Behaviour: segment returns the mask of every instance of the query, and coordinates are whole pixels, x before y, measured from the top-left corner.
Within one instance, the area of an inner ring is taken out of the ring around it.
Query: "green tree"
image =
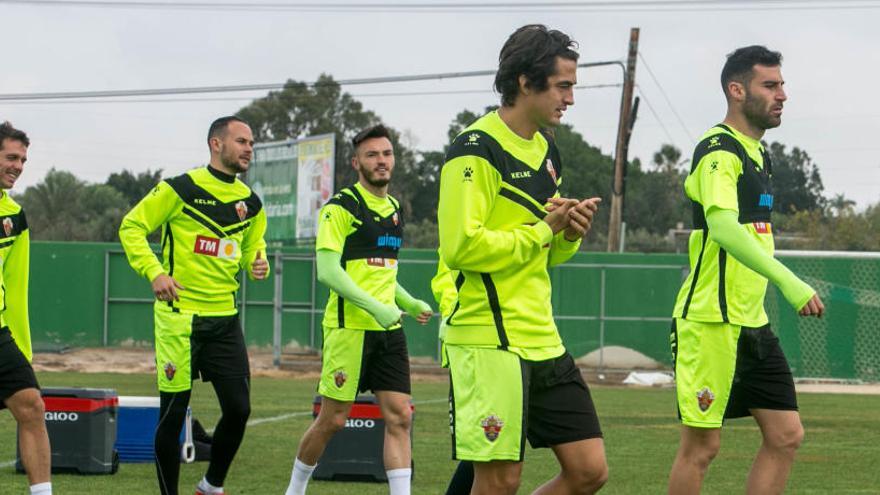
[[[69,172],[56,170],[52,168],[47,174],[43,181],[28,188],[16,198],[25,210],[32,238],[40,240],[77,241],[116,241],[118,226],[128,206],[123,195],[114,188],[104,184],[88,184],[82,181]]]
[[[331,133],[335,135],[336,149],[335,186],[337,190],[356,181],[356,174],[350,165],[352,150],[350,141],[361,129],[380,123],[379,117],[371,111],[364,109],[363,104],[342,90],[341,86],[330,75],[322,74],[314,85],[289,79],[282,90],[270,92],[267,96],[257,99],[237,112],[237,116],[247,121],[251,126],[257,141],[277,141]]]
[[[149,169],[143,172],[135,173],[126,169],[121,172],[115,172],[110,174],[105,184],[113,188],[122,194],[129,206],[135,205],[151,190],[162,180],[162,169],[158,169],[154,171]]]
[[[824,186],[817,166],[807,152],[797,147],[793,147],[790,152],[786,152],[786,145],[776,142],[771,142],[766,148],[771,158],[772,165],[774,200],[774,210],[783,213],[790,213],[796,211],[823,209],[825,200],[823,196]]]

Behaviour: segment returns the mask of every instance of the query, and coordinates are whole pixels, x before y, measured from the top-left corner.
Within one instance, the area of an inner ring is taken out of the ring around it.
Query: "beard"
[[[387,186],[390,182],[390,170],[387,178],[377,178],[375,173],[372,171],[366,170],[362,166],[361,170],[365,180],[369,184],[374,187],[380,188]]]
[[[781,125],[781,116],[775,116],[770,114],[766,107],[764,102],[757,98],[753,97],[747,92],[745,101],[743,105],[743,113],[747,121],[753,126],[765,130],[771,129]]]
[[[230,170],[234,171],[235,174],[245,173],[248,169],[248,166],[244,166],[240,163],[238,158],[230,154],[225,154],[221,154],[220,160],[223,165]]]

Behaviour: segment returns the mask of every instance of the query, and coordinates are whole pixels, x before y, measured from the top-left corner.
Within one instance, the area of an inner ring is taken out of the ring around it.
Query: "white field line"
[[[298,412],[288,413],[276,416],[256,419],[248,421],[247,426],[253,426],[268,423],[282,421],[295,417],[311,416],[313,411],[300,411]],[[443,398],[441,399],[433,399],[413,402],[414,405],[422,405],[448,402],[448,398]],[[0,463],[0,469],[11,467],[15,465],[16,460],[9,461]],[[213,434],[213,429],[206,431],[210,434]]]

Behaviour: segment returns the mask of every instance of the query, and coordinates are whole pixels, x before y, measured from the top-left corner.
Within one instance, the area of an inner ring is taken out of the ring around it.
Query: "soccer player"
[[[455,286],[455,280],[458,276],[458,272],[449,269],[443,261],[441,254],[438,260],[438,269],[431,281],[431,287],[434,297],[438,304],[440,313],[440,323],[439,334],[441,362],[442,367],[448,368],[445,349],[445,337],[446,329],[445,320],[451,315],[457,300],[457,290]],[[469,461],[460,461],[457,466],[446,490],[445,495],[468,495],[471,491],[474,476],[473,463]]]
[[[561,340],[552,316],[551,289],[548,267],[565,262],[576,252],[590,225],[598,197],[581,201],[560,197],[561,160],[548,129],[558,125],[565,110],[572,105],[578,55],[573,41],[564,33],[538,25],[526,25],[513,33],[501,49],[494,88],[501,94],[502,106],[476,121],[455,138],[450,147],[441,174],[438,215],[442,261],[456,274],[457,301],[445,323],[445,346],[451,379],[450,410],[454,459],[474,461],[473,494],[513,494],[519,486],[526,437],[534,448],[551,447],[562,470],[535,493],[595,493],[608,477],[601,430],[589,390]]]
[[[677,296],[671,338],[674,360],[678,408],[681,421],[680,445],[669,479],[669,494],[698,494],[706,471],[720,447],[720,430],[724,419],[753,415],[762,433],[762,443],[748,478],[746,493],[782,493],[803,434],[791,371],[776,337],[771,330],[763,305],[768,279],[778,286],[786,299],[802,316],[822,316],[825,307],[816,292],[773,257],[774,244],[770,221],[773,202],[770,158],[761,141],[766,130],[779,126],[786,96],[780,71],[782,55],[759,45],[740,48],[729,55],[720,76],[728,108],[724,121],[708,130],[695,148],[691,172],[685,182],[685,192],[693,202],[694,229],[689,240],[690,273]]]
[[[222,415],[214,433],[209,468],[195,490],[197,495],[224,494],[223,485],[231,463],[241,443],[250,411],[250,376],[248,357],[235,300],[239,286],[236,276],[241,268],[254,280],[266,279],[270,271],[265,256],[266,213],[258,196],[235,175],[248,170],[253,154],[253,135],[247,123],[236,117],[222,117],[211,123],[207,140],[210,151],[210,164],[161,182],[123,218],[119,234],[130,264],[137,273],[151,281],[156,300],[154,308],[156,359],[160,397],[160,419],[155,436],[156,468],[161,494],[177,494],[180,458],[179,437],[190,398],[193,379],[199,377],[212,383],[220,404]],[[162,262],[153,254],[146,237],[160,226],[162,230]]]
[[[317,390],[323,399],[318,416],[301,439],[286,495],[302,495],[319,459],[331,437],[343,428],[358,391],[372,390],[377,397],[385,423],[384,460],[391,495],[406,495],[410,494],[411,470],[410,429],[411,425],[409,359],[405,336],[401,326],[401,308],[424,326],[433,313],[428,304],[411,296],[397,281],[398,254],[403,242],[403,222],[398,202],[387,193],[395,163],[394,153],[388,130],[381,124],[362,130],[353,140],[354,153],[351,164],[358,174],[357,183],[340,191],[322,208],[316,243],[317,277],[331,290],[323,321],[324,337],[321,379]]]
[[[31,365],[32,354],[28,310],[29,232],[24,210],[6,192],[13,187],[23,170],[30,142],[26,133],[13,127],[8,121],[0,124],[0,213],[0,263],[3,267],[0,276],[0,323],[0,409],[8,408],[18,424],[20,457],[29,481],[31,494],[52,495],[50,476],[51,452],[44,416],[44,405],[34,371]]]

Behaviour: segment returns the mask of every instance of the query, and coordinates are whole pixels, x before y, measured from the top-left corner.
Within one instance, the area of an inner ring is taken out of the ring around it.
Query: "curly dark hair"
[[[519,75],[525,75],[528,86],[540,92],[546,90],[548,78],[555,74],[557,56],[577,62],[579,55],[575,50],[579,45],[567,35],[557,30],[549,30],[545,25],[531,24],[520,27],[510,36],[503,46],[499,55],[499,67],[495,77],[494,86],[496,91],[501,94],[503,106],[513,106],[519,93]]]
[[[22,143],[27,148],[30,144],[29,139],[25,132],[15,128],[13,126],[9,121],[4,121],[0,126],[0,149],[2,149],[4,141],[7,139],[18,141]]]
[[[727,86],[732,81],[739,82],[747,87],[753,76],[753,69],[755,65],[760,65],[770,67],[780,66],[782,62],[782,53],[770,50],[764,46],[758,45],[750,45],[752,46],[742,47],[727,55],[727,59],[721,73],[721,83],[725,96],[729,96]]]

